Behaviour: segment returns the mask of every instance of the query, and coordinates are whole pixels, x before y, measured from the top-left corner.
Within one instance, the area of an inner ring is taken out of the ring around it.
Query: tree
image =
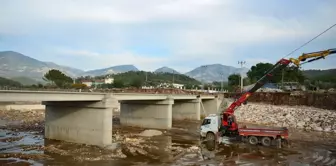
[[[114,79],[113,86],[115,88],[123,88],[125,86],[123,80],[119,79]]]
[[[228,81],[228,85],[231,86],[238,86],[240,82],[240,75],[238,74],[231,74],[230,76],[229,74]]]
[[[136,87],[137,88],[141,88],[143,83],[143,82],[139,77],[135,77],[134,79],[133,77],[132,83],[131,81],[130,86]]]
[[[299,68],[294,66],[290,67],[287,66],[283,71],[279,71],[275,73],[272,73],[273,76],[272,76],[270,81],[268,82],[276,83],[280,83],[282,80],[282,72],[284,72],[283,78],[284,82],[291,82],[293,81],[303,83],[303,82],[305,78],[302,72]],[[249,78],[251,83],[255,83],[256,82],[262,77],[266,74],[267,71],[273,67],[273,64],[267,63],[259,63],[255,65],[251,67],[251,68],[247,73],[248,78]]]
[[[73,80],[72,78],[66,75],[60,71],[55,69],[51,69],[53,70],[49,70],[44,76],[43,79],[46,81],[48,81],[54,84],[58,87],[62,87],[63,88],[68,87],[72,84]]]
[[[272,68],[273,64],[267,63],[259,63],[255,65],[251,67],[251,68],[247,73],[247,75],[251,82],[254,83],[260,79],[265,73],[266,72],[271,68]]]

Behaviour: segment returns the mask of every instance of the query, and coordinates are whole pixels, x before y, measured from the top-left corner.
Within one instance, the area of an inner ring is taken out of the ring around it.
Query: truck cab
[[[215,114],[211,114],[204,118],[200,127],[200,136],[204,138],[205,137],[210,140],[215,140],[215,137],[217,134],[221,125],[221,120],[220,116],[219,116]]]

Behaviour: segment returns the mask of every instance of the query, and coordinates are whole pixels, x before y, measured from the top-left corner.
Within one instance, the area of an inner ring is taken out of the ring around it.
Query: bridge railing
[[[100,89],[72,89],[52,88],[37,88],[33,87],[29,88],[23,87],[18,88],[12,87],[0,87],[0,90],[13,90],[32,91],[49,91],[68,92],[88,92],[107,93],[139,93],[158,94],[171,94],[190,95],[218,95],[218,93],[201,92],[197,91],[189,90],[176,89],[172,88],[167,88],[147,89],[130,88],[126,88]]]

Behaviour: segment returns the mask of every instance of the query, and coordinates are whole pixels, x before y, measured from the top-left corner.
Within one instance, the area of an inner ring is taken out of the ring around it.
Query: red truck
[[[220,131],[221,125],[221,117],[215,114],[211,114],[204,118],[201,126],[200,131],[201,138],[206,138],[206,140],[217,140],[218,143],[230,144],[230,143],[238,141],[246,142],[253,145],[262,144],[263,146],[267,146],[276,145],[280,147],[288,143],[288,129],[285,127],[281,127],[277,128],[273,127],[247,127],[245,124],[243,127],[239,128],[235,131],[227,131],[227,133],[223,133]]]
[[[324,58],[330,54],[336,53],[336,49],[329,49],[327,50],[304,54],[303,54],[296,59],[292,58],[288,59],[283,59],[279,60],[272,68],[265,72],[265,75],[260,78],[251,89],[244,93],[240,96],[225,110],[219,115],[213,114],[208,115],[203,121],[200,130],[200,134],[201,138],[205,137],[209,140],[216,140],[220,143],[230,142],[230,140],[237,139],[247,142],[254,145],[260,143],[265,146],[270,146],[274,142],[278,142],[278,146],[283,143],[287,143],[288,135],[288,129],[284,127],[285,128],[260,128],[258,127],[248,128],[245,126],[239,129],[234,113],[235,109],[242,104],[246,104],[248,97],[250,96],[265,84],[271,80],[273,76],[273,74],[281,71],[286,68],[289,64],[293,63],[298,67],[304,63],[311,62],[319,59]],[[307,61],[307,59],[311,59]]]

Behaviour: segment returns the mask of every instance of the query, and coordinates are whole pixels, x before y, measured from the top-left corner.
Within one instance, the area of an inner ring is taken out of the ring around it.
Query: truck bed
[[[238,129],[239,135],[244,136],[265,136],[274,137],[280,136],[284,138],[287,138],[288,136],[288,129],[285,127],[274,127],[256,126],[248,126],[244,127]]]
[[[280,127],[266,126],[251,125],[246,125],[238,129],[253,129],[268,130],[287,130],[287,128],[285,127]]]

